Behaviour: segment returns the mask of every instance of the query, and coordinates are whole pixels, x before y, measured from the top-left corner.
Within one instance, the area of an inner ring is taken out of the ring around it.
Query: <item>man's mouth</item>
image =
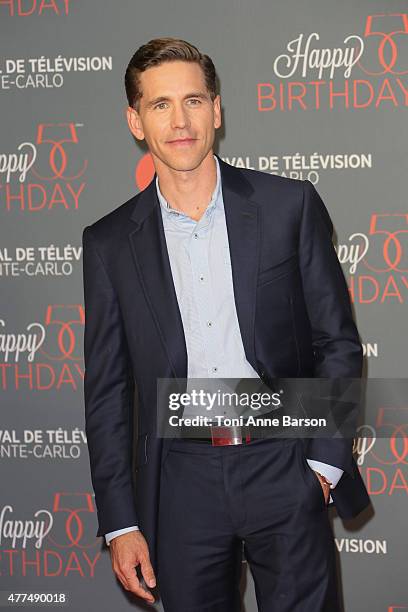
[[[194,138],[181,138],[179,139],[175,139],[167,141],[167,143],[173,145],[178,145],[183,146],[189,145],[195,142],[197,140]]]

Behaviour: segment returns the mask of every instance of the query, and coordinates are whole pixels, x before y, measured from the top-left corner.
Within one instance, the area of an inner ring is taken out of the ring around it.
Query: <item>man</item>
[[[179,39],[164,38],[150,41],[135,53],[126,70],[127,120],[132,135],[148,144],[157,175],[145,190],[83,231],[85,311],[85,390],[86,428],[99,525],[97,535],[105,535],[110,548],[113,569],[124,588],[152,603],[156,578],[166,612],[238,611],[242,544],[254,578],[258,606],[261,611],[313,612],[338,610],[332,533],[326,508],[333,501],[341,518],[352,518],[368,505],[369,499],[352,454],[351,440],[304,439],[238,439],[236,444],[161,438],[156,429],[157,378],[254,378],[268,383],[275,377],[361,377],[362,349],[352,316],[347,287],[331,241],[332,224],[324,204],[311,183],[230,167],[213,153],[215,130],[221,126],[221,105],[213,62],[192,45]]]

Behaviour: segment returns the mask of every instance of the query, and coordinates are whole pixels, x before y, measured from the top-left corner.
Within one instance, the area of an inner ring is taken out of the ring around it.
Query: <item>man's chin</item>
[[[202,162],[204,158],[197,156],[193,156],[183,157],[181,154],[180,156],[176,156],[171,159],[166,160],[162,160],[164,164],[174,171],[185,172],[191,171],[196,169]]]

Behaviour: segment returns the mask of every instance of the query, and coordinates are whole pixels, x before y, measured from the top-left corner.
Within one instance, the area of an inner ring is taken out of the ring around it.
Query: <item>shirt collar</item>
[[[206,209],[205,214],[208,216],[215,206],[220,192],[221,184],[221,175],[218,158],[214,154],[213,156],[216,162],[216,172],[217,174],[216,185],[214,190],[210,201]],[[176,209],[172,208],[166,200],[161,192],[159,187],[158,176],[155,177],[156,189],[158,197],[162,210],[166,215],[171,216],[188,216],[184,213]]]

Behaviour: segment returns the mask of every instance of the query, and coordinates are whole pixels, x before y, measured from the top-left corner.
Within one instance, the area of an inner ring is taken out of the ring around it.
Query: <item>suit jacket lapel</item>
[[[161,214],[155,183],[156,174],[154,179],[141,194],[131,216],[132,220],[138,225],[129,233],[129,238],[136,268],[147,300],[151,309],[158,331],[162,339],[163,343],[173,375],[177,378],[187,378],[187,355],[183,325],[173,281]]]
[[[256,290],[259,263],[260,243],[260,214],[259,205],[251,199],[253,189],[241,172],[223,161],[217,156],[220,164],[224,205],[230,252],[235,302],[242,339],[247,359],[256,370],[258,366],[255,351],[255,338],[254,334],[255,324]]]
[[[140,196],[130,218],[136,225],[129,234],[129,238],[135,266],[165,349],[173,375],[177,378],[187,378],[187,353],[183,325],[172,276],[160,208],[155,185],[156,176]],[[260,217],[258,205],[249,199],[253,189],[239,171],[218,158],[220,164],[223,196],[231,260],[234,292],[238,319],[246,356],[253,367],[257,369],[254,342],[255,305],[259,252]]]

